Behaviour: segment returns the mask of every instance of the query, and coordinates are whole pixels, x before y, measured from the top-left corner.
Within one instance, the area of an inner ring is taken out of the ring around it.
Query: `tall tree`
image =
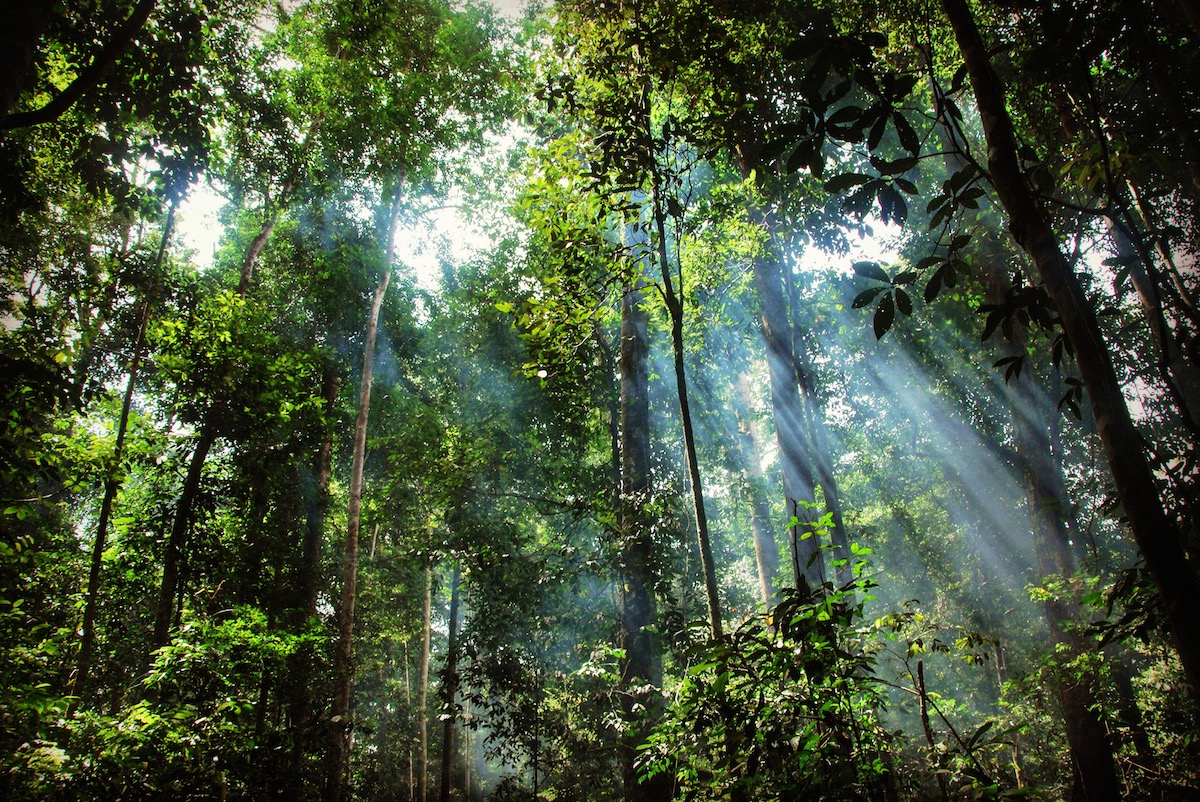
[[[1003,86],[993,69],[987,50],[966,0],[943,0],[942,6],[952,26],[976,95],[988,149],[988,170],[999,199],[1008,216],[1008,226],[1018,244],[1028,253],[1057,311],[1078,365],[1119,497],[1135,539],[1163,601],[1172,636],[1193,690],[1200,687],[1200,634],[1192,624],[1200,613],[1200,584],[1185,555],[1176,523],[1167,515],[1137,431],[1133,423],[1094,311],[1062,251],[1048,216],[1038,204],[1021,167],[1018,145]]]

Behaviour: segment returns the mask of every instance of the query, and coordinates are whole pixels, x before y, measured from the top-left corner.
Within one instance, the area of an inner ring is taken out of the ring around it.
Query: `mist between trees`
[[[578,0],[519,10],[436,0],[58,3],[33,0],[0,10],[0,783],[6,800],[879,800],[1193,800],[1200,794],[1200,589],[1197,585],[1200,416],[1200,100],[1196,2]]]

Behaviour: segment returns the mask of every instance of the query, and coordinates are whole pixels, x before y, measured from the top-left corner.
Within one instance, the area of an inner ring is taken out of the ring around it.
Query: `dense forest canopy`
[[[1200,797],[1200,247],[1200,8],[1194,0],[573,0],[521,8],[431,0],[25,0],[0,11],[0,795],[9,800],[914,800],[1188,800]]]

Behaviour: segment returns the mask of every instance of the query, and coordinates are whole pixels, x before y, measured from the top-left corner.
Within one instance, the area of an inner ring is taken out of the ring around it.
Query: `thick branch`
[[[134,9],[132,14],[115,33],[89,66],[84,69],[61,93],[39,109],[10,115],[0,123],[0,128],[5,130],[42,124],[56,119],[66,111],[87,91],[98,85],[105,74],[128,48],[136,35],[145,24],[155,5],[155,0],[142,0]]]

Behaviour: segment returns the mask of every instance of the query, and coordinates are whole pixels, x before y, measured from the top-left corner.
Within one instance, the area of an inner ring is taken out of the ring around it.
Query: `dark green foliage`
[[[661,723],[656,727],[641,758],[643,772],[672,774],[681,799],[777,799],[884,800],[896,782],[895,743],[879,720],[886,696],[882,682],[875,677],[874,632],[862,623],[862,597],[872,584],[855,582],[847,587],[810,597],[789,590],[768,617],[754,616],[721,641],[698,644],[684,655],[684,671]]]

